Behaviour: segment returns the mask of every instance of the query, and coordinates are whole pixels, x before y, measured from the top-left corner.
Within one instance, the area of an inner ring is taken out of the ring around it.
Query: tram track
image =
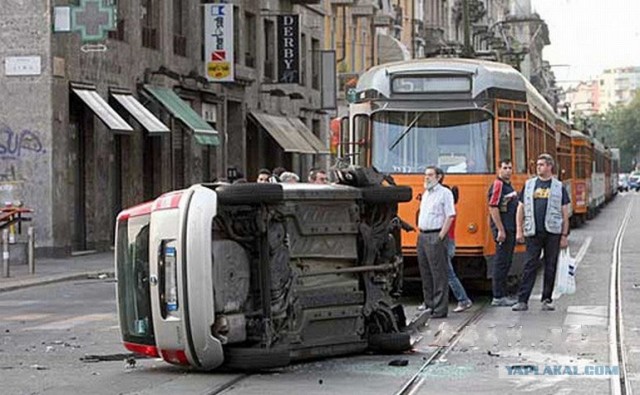
[[[437,349],[428,355],[416,373],[404,383],[400,389],[393,393],[399,395],[406,395],[415,393],[422,385],[422,375],[431,366],[441,358],[445,357],[455,346],[462,338],[469,326],[480,320],[487,310],[489,306],[489,301],[479,305],[479,308],[457,326],[452,335],[447,340],[447,344],[443,346],[438,346]],[[237,385],[251,378],[255,374],[251,373],[243,373],[207,393],[207,395],[213,395],[224,394],[237,388]]]
[[[611,365],[617,364],[619,371],[619,375],[611,377],[611,393],[615,395],[628,395],[632,394],[632,390],[627,369],[627,357],[624,345],[624,323],[622,311],[623,300],[622,299],[621,279],[622,249],[623,241],[631,216],[631,212],[635,199],[631,199],[627,207],[623,221],[617,233],[614,243],[612,255],[612,262],[610,280],[609,315],[609,331],[610,361]]]
[[[464,320],[456,329],[448,340],[446,345],[442,346],[438,346],[436,350],[429,355],[414,375],[405,382],[399,390],[394,393],[394,395],[406,395],[415,394],[420,388],[424,381],[423,374],[439,359],[447,355],[463,337],[470,325],[480,320],[486,312],[490,302],[486,302],[476,311],[469,317]]]

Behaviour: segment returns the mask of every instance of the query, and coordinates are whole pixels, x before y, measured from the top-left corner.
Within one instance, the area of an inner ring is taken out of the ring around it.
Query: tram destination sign
[[[472,84],[471,79],[467,76],[435,75],[402,75],[393,77],[391,84],[392,92],[398,94],[413,94],[436,93],[467,93],[471,92]]]

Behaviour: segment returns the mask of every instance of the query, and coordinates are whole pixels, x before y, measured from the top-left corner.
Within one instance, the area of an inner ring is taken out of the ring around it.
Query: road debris
[[[396,359],[391,361],[390,361],[388,365],[390,366],[403,367],[408,365],[409,363],[410,362],[406,359]]]

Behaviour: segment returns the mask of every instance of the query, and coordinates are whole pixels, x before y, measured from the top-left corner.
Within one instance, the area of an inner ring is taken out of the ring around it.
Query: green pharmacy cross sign
[[[113,5],[103,5],[103,0],[81,0],[80,5],[71,9],[71,25],[72,31],[81,31],[81,39],[83,42],[94,41],[101,41],[105,39],[109,30],[114,30],[114,9]]]

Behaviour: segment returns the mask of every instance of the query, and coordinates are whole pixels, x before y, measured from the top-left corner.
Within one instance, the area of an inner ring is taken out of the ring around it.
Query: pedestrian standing
[[[269,183],[272,176],[272,172],[269,169],[263,168],[259,170],[258,175],[256,181],[258,183]]]
[[[280,176],[280,182],[283,183],[298,183],[300,179],[298,175],[292,172],[284,171],[286,172],[281,173]]]
[[[445,318],[448,313],[448,303],[449,289],[447,277],[447,235],[454,218],[455,212],[453,196],[450,190],[439,184],[439,180],[445,175],[441,168],[430,166],[425,170],[425,189],[421,199],[418,223],[420,231],[417,246],[418,263],[422,282],[424,302],[420,308],[431,311],[432,318]]]
[[[506,295],[506,282],[511,267],[516,238],[516,215],[518,204],[518,195],[511,183],[512,169],[512,162],[508,158],[500,161],[498,174],[488,192],[488,202],[491,221],[491,229],[496,245],[496,253],[493,258],[492,275],[492,289],[493,295],[492,306],[512,306],[517,303],[517,300]]]
[[[275,167],[272,172],[272,176],[270,180],[270,182],[274,183],[278,183],[281,182],[280,177],[282,173],[287,172],[286,168],[282,167]]]
[[[328,182],[328,176],[326,172],[324,170],[320,169],[312,169],[309,173],[308,178],[308,182],[314,184],[327,184]]]
[[[568,246],[569,224],[568,208],[570,201],[567,191],[559,180],[553,177],[555,162],[552,156],[546,153],[539,156],[536,163],[538,176],[527,181],[520,196],[516,219],[516,241],[521,242],[526,242],[526,261],[523,276],[518,295],[518,303],[511,308],[515,311],[523,311],[528,309],[528,301],[534,286],[541,252],[544,252],[544,271],[542,297],[542,310],[548,311],[555,310],[552,300],[552,296],[559,250]]]
[[[455,255],[456,244],[455,243],[455,226],[456,218],[454,215],[447,237],[447,253],[448,265],[447,270],[448,284],[450,289],[453,293],[458,303],[457,307],[453,311],[457,313],[462,312],[472,307],[473,303],[467,294],[453,267],[452,261]],[[455,207],[457,204],[459,196],[459,189],[455,186],[450,187],[443,183],[445,175],[443,174],[439,182],[441,184],[452,192]]]

